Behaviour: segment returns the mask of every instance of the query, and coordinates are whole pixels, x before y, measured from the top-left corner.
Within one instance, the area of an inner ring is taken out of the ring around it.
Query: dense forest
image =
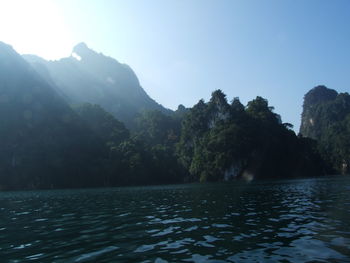
[[[282,123],[281,118],[263,97],[257,97],[244,106],[237,97],[229,102],[222,90],[215,90],[208,102],[201,100],[190,109],[180,105],[176,111],[170,111],[150,99],[139,85],[136,78],[130,82],[134,75],[130,68],[102,55],[89,50],[83,44],[74,49],[79,55],[80,60],[69,59],[57,62],[47,62],[31,57],[30,63],[18,54],[9,46],[0,42],[0,189],[35,189],[158,184],[191,182],[224,181],[241,179],[248,180],[267,178],[288,178],[308,176],[318,176],[330,173],[349,172],[350,106],[349,95],[330,92],[325,100],[322,93],[326,88],[317,88],[309,92],[305,97],[301,135],[296,135],[290,123]],[[93,90],[96,85],[103,90],[97,104],[94,99],[98,91]],[[75,92],[84,92],[83,84],[87,85],[87,93],[78,96]],[[126,96],[128,89],[132,91],[128,100],[118,95]],[[88,76],[93,83],[81,79]],[[118,98],[113,106],[113,97]],[[96,68],[93,76],[91,72]],[[311,123],[311,127],[304,124]]]

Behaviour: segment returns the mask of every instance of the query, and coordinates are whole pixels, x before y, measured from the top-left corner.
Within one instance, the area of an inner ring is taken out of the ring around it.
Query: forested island
[[[227,99],[225,94],[219,89],[214,90],[209,101],[201,100],[190,109],[180,105],[176,111],[168,110],[150,98],[142,88],[135,74],[130,67],[90,49],[84,44],[76,45],[71,56],[57,61],[48,61],[33,55],[19,56],[10,45],[0,43],[0,190],[98,187],[195,182],[209,182],[243,179],[248,180],[268,178],[289,178],[349,173],[350,166],[350,94],[340,93],[322,86],[315,87],[305,95],[300,133],[296,135],[291,124],[282,122],[280,117],[266,99],[259,96],[244,105],[240,102],[239,98]]]

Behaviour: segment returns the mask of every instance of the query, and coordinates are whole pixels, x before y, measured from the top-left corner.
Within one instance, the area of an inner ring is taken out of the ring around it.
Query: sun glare
[[[73,45],[75,44],[72,38],[72,35],[68,27],[65,23],[63,14],[56,4],[50,0],[0,0],[0,40],[13,46],[20,54],[35,54],[47,59],[57,59],[69,55]]]

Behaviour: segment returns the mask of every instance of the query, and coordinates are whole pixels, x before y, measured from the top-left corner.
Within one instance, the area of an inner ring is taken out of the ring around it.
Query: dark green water
[[[166,262],[350,262],[350,177],[329,178],[245,183],[170,186],[81,190],[14,192],[0,193],[0,262],[155,262],[159,263]]]

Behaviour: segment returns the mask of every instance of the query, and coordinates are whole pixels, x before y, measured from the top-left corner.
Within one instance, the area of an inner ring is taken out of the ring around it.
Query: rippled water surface
[[[29,261],[48,262],[205,262],[350,262],[350,177],[330,177],[328,178],[244,183],[189,185],[81,190],[14,192],[0,193],[0,262],[25,262]]]

